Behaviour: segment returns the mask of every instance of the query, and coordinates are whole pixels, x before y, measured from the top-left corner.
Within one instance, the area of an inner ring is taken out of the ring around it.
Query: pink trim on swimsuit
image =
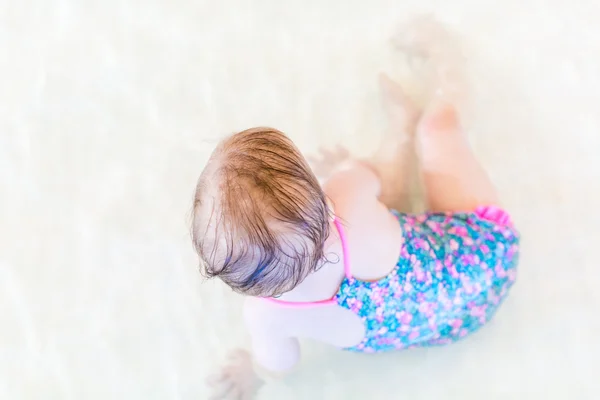
[[[510,227],[513,225],[509,214],[504,210],[496,206],[481,206],[476,208],[475,213],[478,216],[482,218],[499,224],[505,226]]]
[[[272,298],[264,298],[264,300],[283,306],[297,308],[305,308],[323,305],[328,305],[337,304],[336,295],[335,295],[330,299],[312,302],[292,302],[284,301]],[[341,222],[335,218],[334,222],[340,238],[342,248],[344,268],[344,272],[347,279],[351,278],[351,269],[348,254],[347,238]]]
[[[512,227],[512,222],[508,213],[502,209],[496,206],[480,206],[475,209],[474,214],[483,219],[485,219],[503,226]],[[336,295],[335,295],[330,299],[312,302],[292,302],[284,301],[272,298],[264,298],[264,300],[283,306],[297,308],[304,308],[325,305],[337,304]],[[340,238],[342,249],[345,275],[348,279],[352,278],[346,234],[340,221],[336,218],[334,222]]]

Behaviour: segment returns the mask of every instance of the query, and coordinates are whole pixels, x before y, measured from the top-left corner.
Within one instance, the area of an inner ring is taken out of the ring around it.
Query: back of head
[[[208,277],[218,276],[235,291],[254,296],[275,296],[289,291],[320,266],[323,258],[323,247],[329,233],[329,210],[324,193],[307,163],[290,139],[277,130],[268,128],[254,128],[234,135],[223,141],[214,152],[197,185],[194,203],[192,232],[193,242],[201,260],[201,272]]]

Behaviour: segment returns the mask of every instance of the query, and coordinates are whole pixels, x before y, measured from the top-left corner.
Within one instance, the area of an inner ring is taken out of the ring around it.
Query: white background
[[[475,149],[497,183],[505,203],[519,225],[523,239],[519,281],[494,321],[478,334],[455,346],[375,356],[347,354],[312,343],[304,345],[304,358],[295,375],[263,389],[260,399],[466,399],[599,398],[600,242],[600,3],[594,0],[444,0],[212,1],[172,0],[0,0],[0,399],[208,399],[203,379],[230,348],[246,344],[240,317],[240,299],[217,282],[201,283],[186,226],[195,182],[218,136],[257,125],[272,125],[288,133],[306,153],[343,140],[357,155],[375,148],[383,124],[375,77],[381,69],[394,73],[387,41],[398,21],[432,10],[464,37],[474,92],[472,110],[465,118]]]

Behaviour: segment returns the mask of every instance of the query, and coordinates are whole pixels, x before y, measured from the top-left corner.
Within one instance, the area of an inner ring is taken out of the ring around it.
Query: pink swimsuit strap
[[[340,238],[342,249],[344,267],[345,277],[349,279],[352,277],[348,253],[347,238],[341,222],[336,217],[334,224]],[[338,304],[334,294],[334,296],[330,299],[312,302],[292,302],[284,301],[272,298],[264,298],[266,301],[283,306],[297,308],[304,308],[325,305]]]

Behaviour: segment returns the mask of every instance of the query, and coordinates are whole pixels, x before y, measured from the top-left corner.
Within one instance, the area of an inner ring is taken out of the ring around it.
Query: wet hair
[[[278,296],[296,287],[303,279],[322,265],[324,257],[324,245],[330,230],[330,213],[325,194],[304,158],[290,139],[281,132],[271,128],[254,128],[235,134],[220,143],[198,181],[193,207],[192,240],[201,261],[200,271],[206,278],[219,277],[236,292],[261,297]]]

